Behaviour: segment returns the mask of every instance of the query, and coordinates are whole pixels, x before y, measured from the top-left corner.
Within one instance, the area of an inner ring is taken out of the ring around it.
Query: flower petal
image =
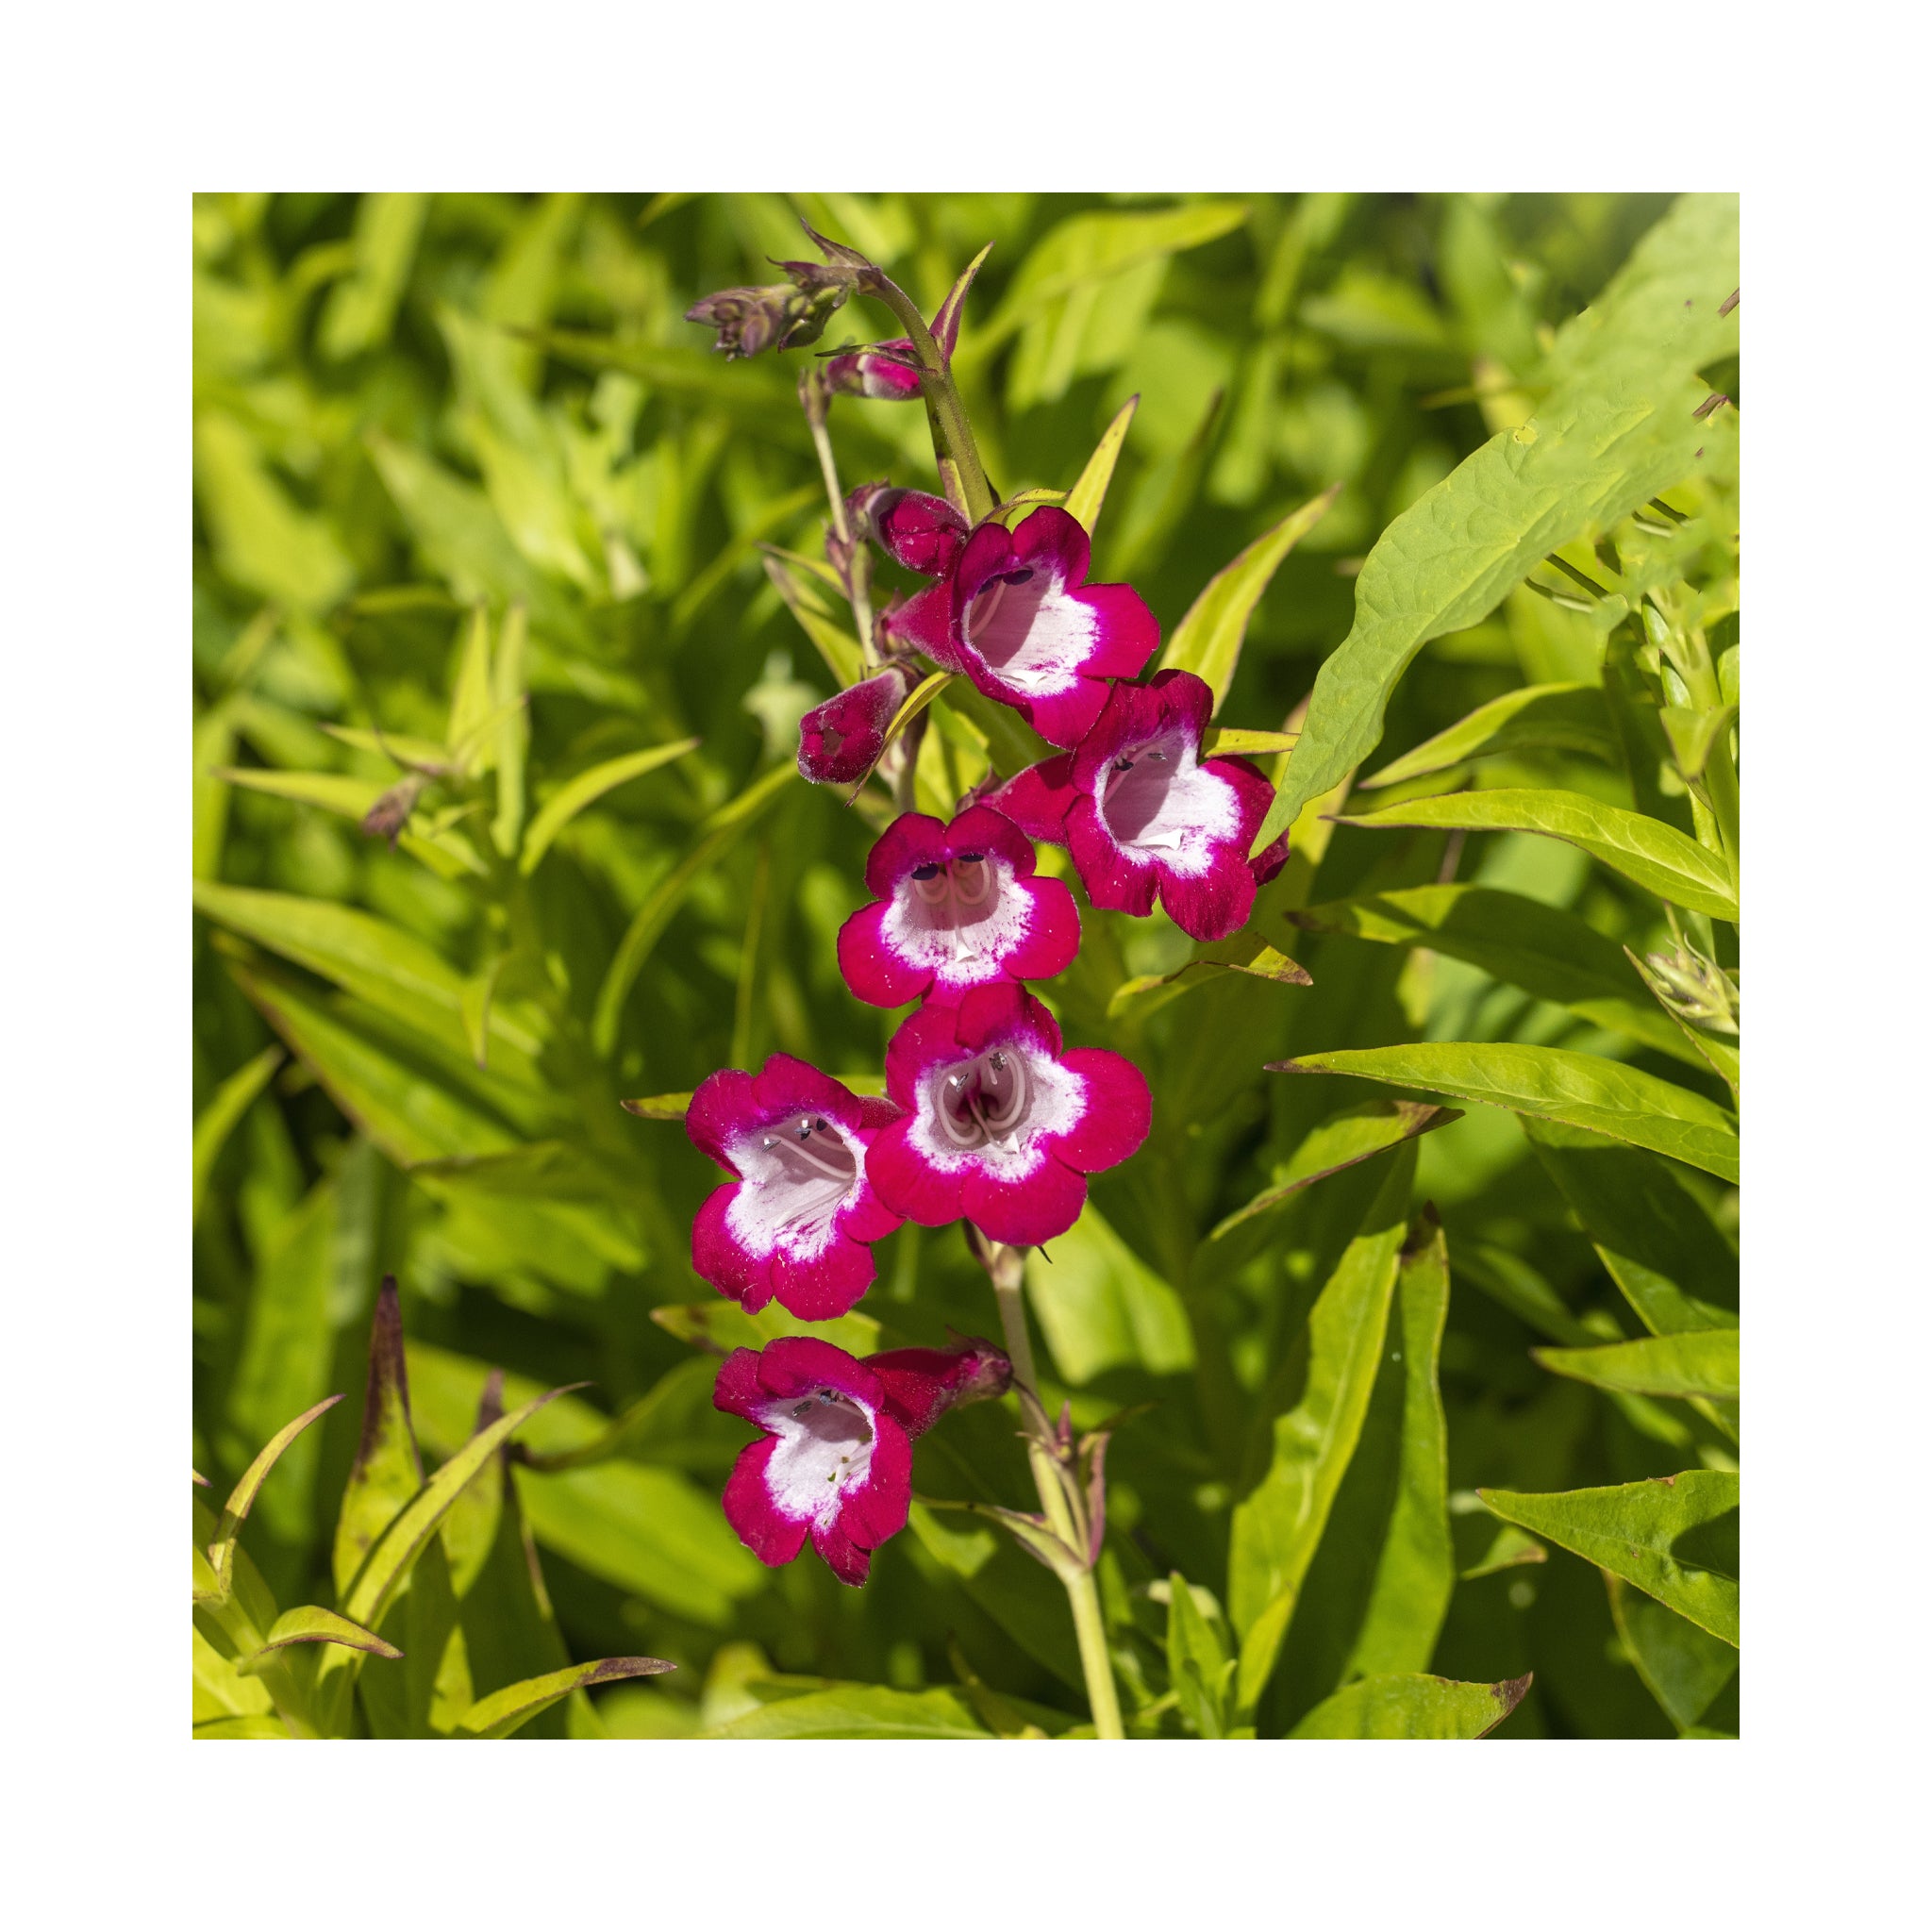
[[[1072,964],[1077,953],[1080,932],[1079,914],[1071,891],[1064,883],[1052,877],[1016,880],[1010,890],[1026,894],[1031,903],[1031,917],[1026,934],[1005,962],[1007,974],[1015,980],[1030,981],[1054,977]]]
[[[759,1380],[774,1400],[785,1402],[827,1386],[871,1411],[884,1402],[884,1390],[876,1375],[853,1355],[817,1337],[789,1336],[773,1341],[759,1354]]]
[[[1126,1058],[1105,1049],[1074,1048],[1062,1055],[1063,1064],[1079,1074],[1085,1086],[1087,1104],[1076,1124],[1055,1142],[1053,1150],[1058,1158],[1082,1173],[1094,1173],[1118,1165],[1132,1156],[1144,1141],[1151,1127],[1152,1097],[1142,1072]]]
[[[724,1150],[734,1135],[756,1124],[758,1116],[752,1075],[736,1069],[724,1069],[709,1075],[696,1089],[685,1117],[686,1131],[692,1143],[715,1162],[734,1173],[738,1171]]]
[[[1029,839],[1065,844],[1064,820],[1076,795],[1072,783],[1074,754],[1064,753],[1021,771],[988,797],[987,803],[1016,824]]]
[[[1095,647],[1084,670],[1090,676],[1137,677],[1159,643],[1159,626],[1150,608],[1133,588],[1124,584],[1091,586],[1077,591],[1077,599],[1095,612]]]
[[[876,540],[893,560],[920,575],[937,577],[951,569],[964,545],[969,528],[963,517],[943,498],[910,489],[887,489],[873,492],[864,508]],[[878,365],[892,376],[908,375],[915,394],[918,387],[917,375]]]
[[[772,1300],[772,1256],[753,1254],[731,1230],[726,1217],[741,1183],[730,1182],[715,1190],[702,1205],[692,1224],[691,1258],[694,1272],[723,1293],[738,1301],[749,1311],[756,1311]]]
[[[848,1312],[863,1295],[876,1276],[876,1265],[870,1246],[859,1241],[841,1237],[831,1241],[821,1254],[808,1260],[796,1258],[778,1249],[772,1257],[771,1277],[773,1291],[779,1303],[800,1320],[813,1322],[835,1320]]]
[[[868,1173],[880,1197],[892,1210],[925,1226],[940,1228],[960,1218],[960,1177],[935,1170],[908,1141],[908,1121],[903,1121],[887,1129],[868,1153]]]
[[[1162,869],[1159,887],[1160,901],[1174,923],[1196,941],[1215,941],[1229,937],[1242,926],[1252,909],[1257,891],[1257,879],[1241,846],[1228,842],[1216,847],[1206,870],[1189,876]]]
[[[905,813],[893,820],[874,844],[865,862],[865,884],[875,898],[889,899],[902,877],[922,864],[943,863],[949,856],[946,824],[924,813]]]
[[[845,1531],[841,1517],[827,1524],[814,1525],[810,1532],[813,1546],[840,1582],[855,1587],[861,1586],[868,1580],[871,1557],[870,1549],[859,1547]]]
[[[768,1435],[745,1447],[738,1457],[723,1491],[723,1508],[727,1521],[744,1544],[762,1563],[776,1567],[796,1558],[803,1547],[808,1531],[806,1521],[784,1515],[777,1507],[766,1478],[766,1468],[777,1445],[776,1438]]]
[[[893,1416],[881,1411],[873,1416],[874,1442],[866,1479],[842,1491],[839,1524],[857,1543],[874,1549],[906,1527],[911,1491],[912,1457],[908,1433]]]
[[[741,1346],[733,1350],[720,1366],[714,1385],[713,1406],[721,1411],[735,1414],[755,1423],[759,1423],[764,1406],[771,1398],[758,1378],[759,1352]]]
[[[841,926],[837,941],[838,965],[847,987],[858,1000],[883,1008],[905,1005],[924,994],[932,983],[932,971],[905,958],[887,940],[885,928],[891,907],[886,901],[877,901],[854,912]]]
[[[961,1184],[961,1204],[966,1217],[990,1239],[1014,1245],[1037,1245],[1066,1232],[1078,1218],[1086,1200],[1086,1178],[1060,1160],[1048,1156],[1024,1180],[1009,1182],[993,1179],[981,1167],[968,1170]]]
[[[1066,818],[1067,843],[1089,898],[1095,908],[1125,911],[1140,918],[1151,914],[1161,880],[1156,866],[1132,860],[1107,831],[1091,796],[1081,794],[1074,799]]]

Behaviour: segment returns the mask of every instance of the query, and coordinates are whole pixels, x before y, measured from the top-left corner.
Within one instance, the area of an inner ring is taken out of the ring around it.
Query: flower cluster
[[[1064,508],[1039,507],[1009,527],[996,509],[974,523],[947,498],[877,483],[839,501],[825,455],[843,565],[867,540],[926,584],[878,615],[866,676],[805,716],[799,767],[814,782],[864,782],[925,658],[1021,716],[1057,754],[963,802],[950,821],[904,810],[875,841],[864,870],[869,897],[839,933],[838,964],[852,994],[881,1008],[918,1003],[887,1046],[884,1098],[861,1098],[821,1071],[779,1053],[757,1074],[724,1070],[703,1082],[687,1113],[690,1138],[732,1176],[703,1204],[692,1230],[693,1267],[750,1311],[774,1302],[807,1322],[845,1315],[876,1278],[872,1245],[908,1220],[935,1228],[963,1219],[987,1243],[1040,1246],[1069,1229],[1084,1209],[1089,1175],[1127,1160],[1149,1133],[1152,1098],[1139,1068],[1110,1050],[1065,1047],[1053,1015],[1026,984],[1063,973],[1079,948],[1080,913],[1066,883],[1038,874],[1035,840],[1065,845],[1091,905],[1145,916],[1158,901],[1197,941],[1227,938],[1249,919],[1257,889],[1285,859],[1286,841],[1249,859],[1273,788],[1248,761],[1204,752],[1213,696],[1203,679],[1178,669],[1141,678],[1160,639],[1156,619],[1130,585],[1089,583],[1089,532]],[[1005,1389],[1010,1365],[988,1344],[855,1358],[824,1341],[794,1337],[732,1355],[719,1374],[715,1401],[762,1432],[739,1458],[724,1494],[725,1513],[748,1547],[768,1564],[791,1561],[808,1540],[842,1581],[862,1582],[874,1550],[906,1523],[912,1439],[956,1401]],[[908,337],[831,358],[814,390],[822,457],[825,393],[908,399],[946,379],[970,270],[935,320],[924,370]],[[821,291],[790,263],[793,288],[773,291],[761,341],[721,332],[721,345],[755,354]],[[852,269],[825,242],[828,283]]]

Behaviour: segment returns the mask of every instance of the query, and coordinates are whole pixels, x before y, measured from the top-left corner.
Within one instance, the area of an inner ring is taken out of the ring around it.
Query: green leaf
[[[1654,1000],[1646,997],[1624,949],[1574,914],[1519,893],[1481,886],[1454,884],[1413,887],[1291,910],[1287,916],[1299,929],[1342,934],[1374,942],[1424,948],[1464,960],[1499,980],[1700,1068],[1705,1061]]]
[[[1426,1103],[1393,1100],[1373,1100],[1337,1113],[1312,1129],[1296,1148],[1284,1177],[1224,1219],[1208,1236],[1210,1242],[1225,1242],[1240,1227],[1276,1208],[1321,1180],[1371,1158],[1395,1145],[1461,1119],[1461,1111]]]
[[[194,1124],[192,1142],[192,1218],[198,1220],[209,1174],[230,1135],[287,1056],[278,1045],[271,1045],[225,1080]]]
[[[1344,1253],[1308,1315],[1307,1364],[1299,1401],[1269,1423],[1269,1460],[1261,1482],[1234,1507],[1228,1575],[1230,1619],[1241,1637],[1238,1704],[1244,1714],[1253,1711],[1273,1671],[1304,1580],[1361,1428],[1376,1376],[1408,1213],[1415,1158],[1412,1142],[1398,1150],[1360,1230]]]
[[[1735,1648],[1739,1641],[1738,1528],[1739,1476],[1731,1472],[1694,1470],[1633,1484],[1549,1494],[1524,1494],[1497,1490],[1477,1490],[1484,1504],[1495,1516],[1556,1543],[1629,1583]]]
[[[1529,750],[1567,751],[1616,763],[1619,754],[1600,685],[1580,683],[1553,683],[1522,687],[1477,708],[1464,718],[1357,783],[1360,790],[1372,790],[1400,783],[1486,757]]]
[[[1305,1717],[1289,1735],[1300,1739],[1474,1739],[1489,1735],[1514,1709],[1529,1687],[1531,1676],[1491,1684],[1467,1683],[1424,1674],[1391,1674],[1368,1677],[1335,1693]]]
[[[495,751],[497,809],[491,828],[497,853],[508,858],[517,852],[523,830],[525,804],[525,767],[529,737],[527,661],[528,648],[527,608],[521,602],[513,602],[506,612],[500,633],[493,669],[493,714],[497,719]]]
[[[1457,1576],[1447,1504],[1447,1423],[1439,1379],[1441,1351],[1449,1303],[1450,1278],[1446,1241],[1432,1210],[1425,1210],[1410,1234],[1411,1246],[1401,1257],[1395,1295],[1403,1389],[1400,1446],[1394,1499],[1348,1671],[1368,1677],[1424,1669],[1434,1652]]]
[[[1646,1595],[1633,1590],[1618,1576],[1607,1576],[1614,1623],[1633,1664],[1657,1702],[1682,1733],[1695,1727],[1739,1670],[1739,1652]]]
[[[1530,423],[1500,432],[1387,526],[1357,579],[1356,618],[1347,638],[1321,665],[1300,742],[1252,848],[1258,851],[1288,828],[1307,802],[1334,787],[1377,742],[1390,692],[1425,641],[1478,623],[1553,550],[1607,527],[1696,469],[1700,451],[1727,430],[1691,416],[1706,390],[1693,373],[1737,343],[1736,323],[1715,313],[1737,282],[1737,199],[1734,195],[1686,196],[1651,230],[1596,301],[1560,332],[1546,371],[1557,382]]]
[[[358,202],[352,241],[354,271],[332,289],[317,327],[317,344],[324,357],[339,362],[387,343],[431,199],[424,193],[366,193]]]
[[[1266,756],[1291,750],[1298,741],[1299,733],[1234,727],[1214,727],[1204,736],[1202,750],[1205,756]]]
[[[828,1322],[806,1322],[792,1315],[774,1301],[751,1313],[736,1303],[721,1297],[697,1304],[662,1306],[650,1309],[651,1320],[679,1340],[724,1357],[739,1346],[760,1350],[773,1340],[792,1335],[815,1336],[858,1357],[878,1350],[879,1324],[874,1317],[855,1311]]]
[[[537,1715],[579,1690],[637,1676],[658,1674],[675,1669],[675,1665],[658,1658],[633,1657],[609,1658],[589,1664],[575,1665],[506,1687],[477,1701],[458,1724],[458,1736],[493,1740],[509,1736]]]
[[[1216,711],[1232,685],[1252,614],[1285,557],[1327,511],[1342,487],[1339,482],[1298,508],[1255,541],[1208,583],[1171,637],[1159,668],[1184,670],[1202,677],[1212,688]]]
[[[809,576],[794,568],[766,544],[764,565],[768,577],[821,655],[840,689],[857,684],[864,675],[864,654],[858,641],[831,613],[830,601]]]
[[[325,1642],[342,1645],[393,1660],[404,1654],[393,1645],[335,1611],[318,1606],[305,1606],[282,1613],[271,1628],[260,1650],[236,1666],[242,1674],[255,1674],[271,1653],[297,1643]]]
[[[375,1626],[407,1578],[419,1555],[465,1485],[479,1472],[491,1454],[531,1417],[564,1390],[553,1390],[526,1403],[474,1436],[436,1472],[396,1517],[372,1549],[349,1589],[343,1609],[357,1621]]]
[[[1203,1739],[1224,1738],[1228,1727],[1224,1690],[1228,1660],[1217,1636],[1196,1604],[1191,1588],[1177,1571],[1169,1576],[1169,1613],[1166,1642],[1170,1680],[1189,1726]]]
[[[620,1101],[625,1110],[640,1118],[658,1122],[684,1121],[693,1095],[693,1091],[674,1092]]]
[[[955,679],[955,674],[936,670],[924,677],[902,702],[882,735],[878,756],[854,785],[847,799],[856,798],[875,769],[886,749],[900,737],[907,728]]]
[[[1668,1164],[1650,1154],[1598,1135],[1541,1121],[1524,1121],[1525,1133],[1540,1162],[1557,1184],[1609,1273],[1645,1326],[1657,1336],[1737,1325],[1739,1257]]]
[[[1461,1580],[1474,1580],[1510,1568],[1547,1562],[1548,1552],[1543,1544],[1509,1524],[1501,1524],[1487,1550],[1475,1563],[1458,1573]]]
[[[1576,846],[1671,904],[1734,923],[1739,917],[1737,891],[1725,862],[1668,824],[1568,791],[1509,789],[1456,793],[1418,800],[1373,813],[1337,816],[1337,824],[1370,828],[1398,826],[1475,831],[1521,831],[1558,838]]]
[[[1739,1145],[1736,1120],[1716,1104],[1651,1074],[1596,1056],[1561,1049],[1507,1043],[1450,1041],[1312,1054],[1270,1065],[1269,1071],[1341,1074],[1447,1094],[1593,1131],[1681,1160],[1736,1183],[1739,1176]]]
[[[1060,1376],[1078,1389],[1108,1369],[1129,1365],[1155,1375],[1173,1374],[1193,1367],[1194,1355],[1185,1308],[1174,1289],[1140,1260],[1090,1201],[1074,1226],[1043,1248],[1030,1249],[1024,1261],[1028,1297]]]
[[[1085,527],[1091,536],[1095,527],[1124,440],[1140,402],[1139,394],[1131,395],[1114,416],[1066,499],[1063,507]]]
[[[560,831],[578,814],[612,790],[676,759],[696,747],[700,740],[692,736],[670,744],[654,746],[602,762],[575,775],[546,800],[529,824],[519,863],[520,871],[527,877],[541,861]]]
[[[236,1544],[242,1526],[271,1471],[290,1445],[313,1422],[344,1398],[340,1393],[325,1398],[284,1426],[258,1454],[228,1496],[208,1556],[219,1589],[225,1596],[232,1587]]]
[[[1704,1397],[1733,1401],[1739,1397],[1739,1330],[1727,1327],[1653,1336],[1594,1348],[1535,1348],[1530,1353],[1554,1373],[1604,1389],[1657,1396]]]
[[[798,774],[795,763],[775,767],[714,817],[700,843],[651,891],[633,917],[611,959],[599,991],[591,1028],[593,1045],[607,1058],[615,1048],[625,1001],[656,943],[697,879],[730,850],[751,824]]]
[[[332,1547],[332,1577],[339,1600],[344,1597],[373,1545],[423,1487],[423,1470],[412,1427],[399,1296],[394,1275],[387,1275],[380,1286],[371,1324],[368,1369],[360,1434],[339,1513]]]
[[[958,1740],[990,1739],[994,1735],[981,1724],[966,1698],[954,1689],[939,1688],[914,1692],[856,1683],[788,1697],[761,1706],[717,1727],[708,1735],[720,1738],[888,1739],[896,1738]]]
[[[193,1723],[192,1733],[195,1740],[289,1740],[291,1735],[287,1725],[273,1713],[214,1718]]]
[[[434,949],[413,934],[364,911],[329,901],[196,881],[193,905],[207,918],[328,979],[364,1002],[469,1058],[475,1056],[463,1009],[466,982]],[[497,1072],[537,1081],[535,1060],[545,1042],[525,1010],[492,1001],[488,1017],[488,1038],[498,1048]]]

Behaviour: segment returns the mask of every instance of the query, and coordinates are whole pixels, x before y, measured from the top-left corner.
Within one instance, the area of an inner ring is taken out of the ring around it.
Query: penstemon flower
[[[911,1491],[911,1441],[951,1406],[1004,1392],[1011,1376],[1006,1355],[981,1341],[952,1350],[906,1349],[860,1359],[817,1338],[791,1337],[774,1341],[760,1351],[739,1348],[721,1365],[713,1394],[714,1407],[752,1422],[764,1433],[740,1454],[724,1489],[724,1512],[746,1546],[768,1566],[790,1562],[808,1540],[841,1581],[856,1586],[866,1581],[873,1551],[906,1525]]]
[[[818,1069],[785,1054],[774,1054],[756,1076],[734,1069],[713,1074],[695,1091],[685,1121],[693,1144],[737,1176],[705,1200],[692,1227],[692,1266],[702,1277],[753,1311],[775,1298],[795,1316],[809,1321],[832,1319],[848,1311],[875,1277],[871,1243],[895,1231],[904,1217],[883,1206],[869,1175],[870,1145],[895,1110],[886,1102],[860,1099]]]
[[[883,1130],[870,1149],[868,1170],[882,1199],[901,1215],[933,1227],[965,1217],[992,1241],[1020,1245],[1048,1241],[1071,1228],[1085,1204],[1086,1175],[1116,1165],[1136,1152],[1150,1128],[1151,1100],[1144,1078],[1131,1061],[1101,1048],[1063,1051],[1059,1029],[1043,1005],[1019,986],[1005,980],[967,991],[956,1007],[931,1001],[902,1024],[886,1051],[888,1094],[905,1112]]]
[[[890,667],[846,689],[804,714],[800,724],[799,772],[811,782],[824,784],[847,783],[863,777],[880,758],[886,730],[908,691],[909,679],[898,666]]]
[[[976,805],[946,824],[924,814],[904,814],[874,843],[866,864],[866,884],[876,899],[848,918],[838,937],[839,964],[848,986],[858,998],[880,1007],[895,1007],[925,994],[953,1001],[969,988],[993,981],[1049,978],[1071,965],[1077,948],[1080,920],[1071,891],[1058,879],[1035,877],[1036,856],[1032,844],[1008,819]]]
[[[1225,939],[1247,921],[1258,887],[1277,872],[1288,855],[1285,837],[1251,861],[1247,851],[1274,794],[1266,777],[1243,758],[1201,757],[1201,742],[1213,707],[1210,687],[1190,672],[1159,671],[1146,686],[1115,685],[1093,728],[1075,750],[1023,771],[989,800],[1031,836],[1068,845],[1092,905],[1146,916],[1158,896],[1174,922],[1197,941]]]
[[[1107,699],[1108,678],[1137,676],[1158,641],[1158,625],[1137,591],[1125,585],[1086,585],[1091,550],[1087,532],[1075,518],[1053,506],[1030,512],[1011,533],[994,520],[980,524],[941,567],[946,573],[884,620],[891,634],[919,648],[942,668],[966,675],[984,694],[1019,710],[1049,743],[1076,745],[1092,726]],[[940,556],[950,546],[941,540],[934,547]]]

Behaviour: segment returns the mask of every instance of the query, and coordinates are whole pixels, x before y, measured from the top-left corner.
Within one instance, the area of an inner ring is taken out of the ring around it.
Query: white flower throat
[[[830,1387],[822,1387],[804,1397],[771,1406],[762,1422],[778,1439],[766,1469],[767,1487],[779,1507],[795,1519],[823,1520],[835,1516],[844,1491],[868,1479],[875,1438],[871,1418],[858,1403]]]
[[[1091,608],[1065,594],[1059,578],[1044,571],[1024,567],[997,577],[975,595],[967,609],[964,628],[967,641],[1006,683],[1033,696],[1045,696],[1068,690],[1076,680],[1079,668],[1092,650],[1096,620]]]
[[[741,1238],[754,1238],[758,1252],[768,1252],[775,1242],[814,1250],[831,1236],[833,1220],[860,1180],[860,1156],[837,1126],[821,1114],[803,1112],[761,1129],[734,1150],[746,1185],[740,1190],[731,1214]]]
[[[934,1110],[941,1133],[956,1148],[970,1149],[991,1145],[1010,1149],[1026,1125],[1034,1090],[1024,1054],[1010,1048],[995,1048],[941,1075]]]
[[[1031,924],[1030,904],[1024,893],[1014,890],[1011,864],[995,855],[971,852],[917,866],[901,881],[886,921],[885,937],[901,956],[950,981],[964,984],[999,975],[1001,959],[1024,938]]]
[[[1200,872],[1210,861],[1212,845],[1235,836],[1240,809],[1233,789],[1215,774],[1199,767],[1191,741],[1177,732],[1123,751],[1104,774],[1095,800],[1101,818],[1117,844],[1130,856],[1158,856],[1174,870],[1185,873]]]

